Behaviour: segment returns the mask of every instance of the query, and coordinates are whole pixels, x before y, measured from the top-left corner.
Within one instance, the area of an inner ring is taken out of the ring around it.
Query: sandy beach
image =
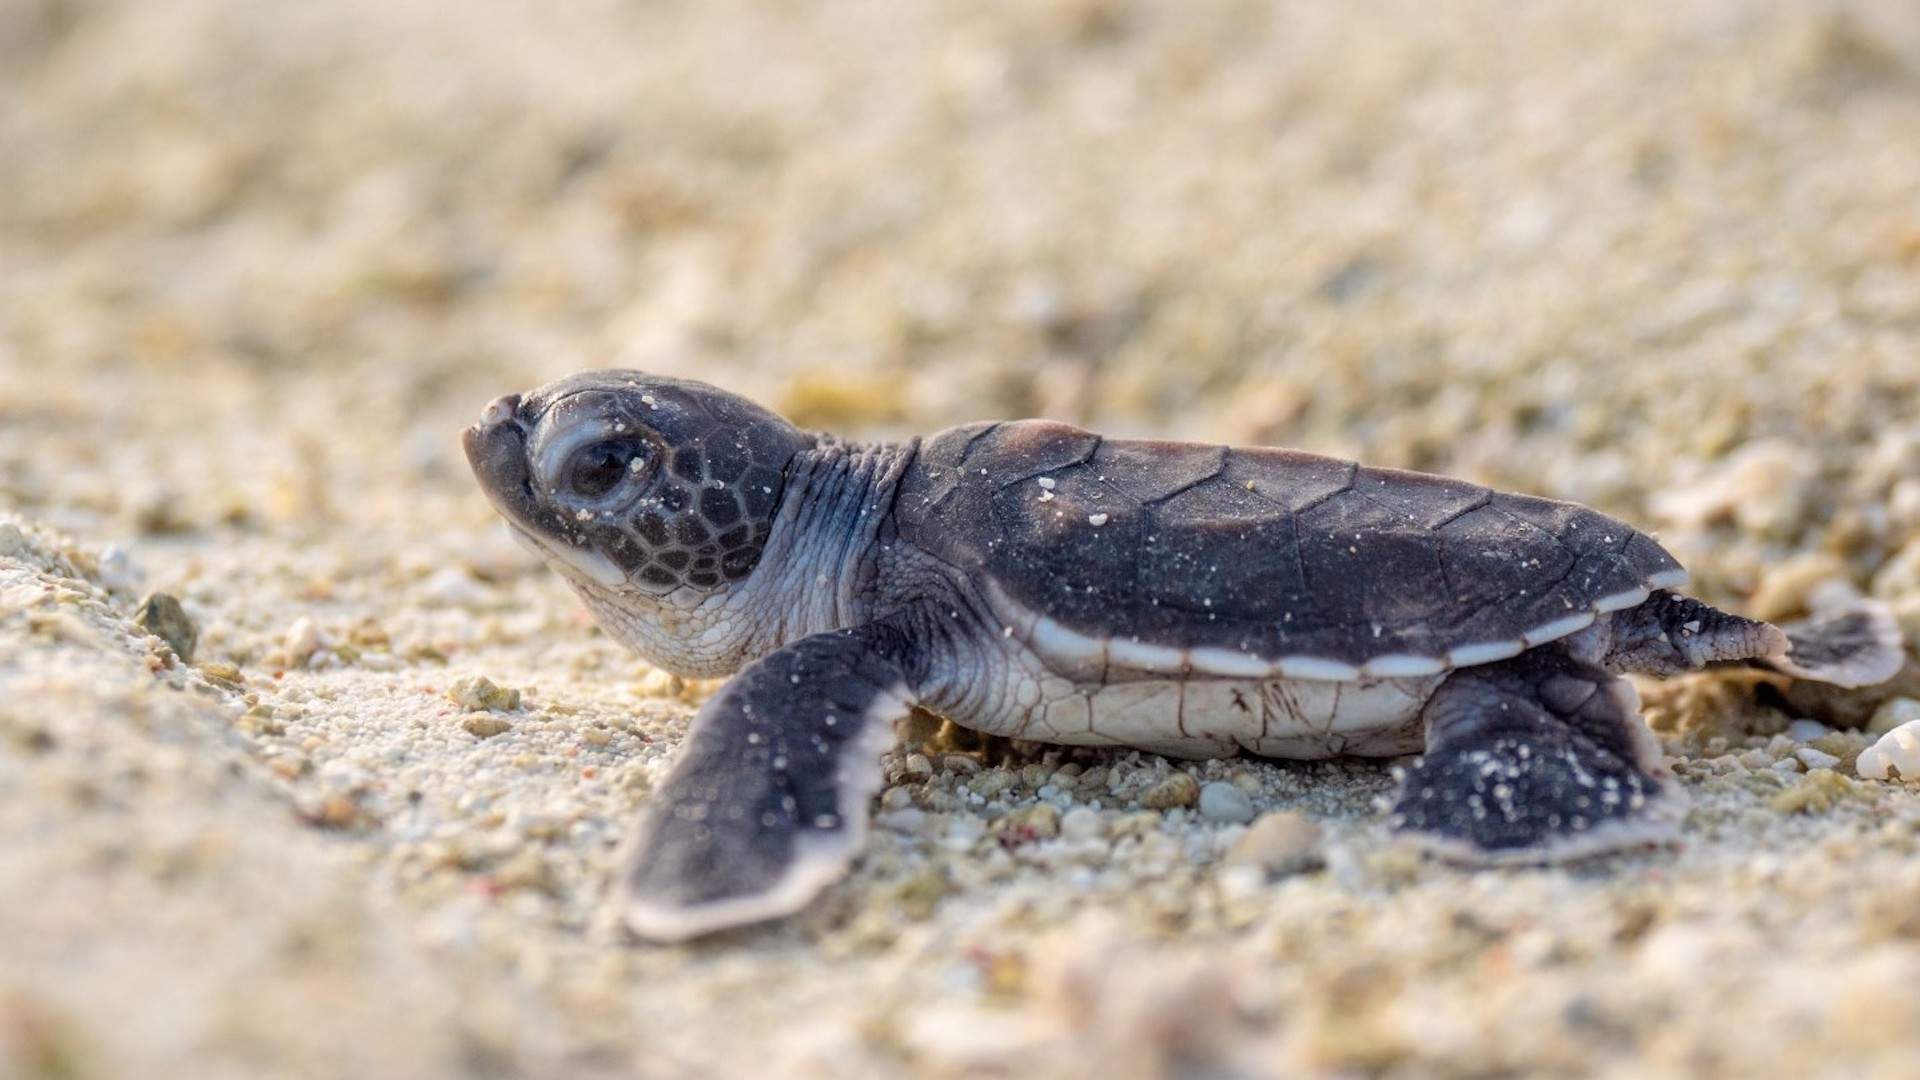
[[[621,366],[708,380],[850,437],[899,438],[977,419],[1045,415],[1112,433],[1300,447],[1586,503],[1643,525],[1689,564],[1702,599],[1775,620],[1853,592],[1881,598],[1920,642],[1920,16],[1911,3],[1204,3],[452,3],[26,0],[0,6],[0,1077],[95,1077],[1910,1076],[1920,1072],[1920,786],[1859,779],[1853,759],[1890,725],[1920,717],[1920,661],[1885,686],[1841,693],[1735,672],[1640,687],[1692,807],[1682,847],[1565,867],[1472,872],[1424,861],[1387,834],[1391,762],[1190,761],[989,741],[914,721],[890,757],[867,856],[800,917],[672,948],[628,941],[602,903],[618,845],[714,684],[669,677],[606,638],[559,580],[513,543],[471,480],[457,436],[490,398],[584,368]]]

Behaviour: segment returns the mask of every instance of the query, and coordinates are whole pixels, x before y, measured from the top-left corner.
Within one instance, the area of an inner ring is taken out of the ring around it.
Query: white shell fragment
[[[1882,736],[1875,744],[1861,753],[1857,759],[1856,770],[1860,777],[1868,779],[1920,782],[1920,719],[1905,723]]]

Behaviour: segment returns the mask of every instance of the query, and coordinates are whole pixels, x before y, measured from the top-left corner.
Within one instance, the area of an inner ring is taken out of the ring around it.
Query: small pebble
[[[295,621],[285,634],[283,644],[289,664],[295,667],[304,667],[323,646],[321,634],[311,618],[301,617]]]
[[[1247,794],[1232,783],[1215,781],[1203,785],[1199,791],[1198,802],[1200,815],[1210,821],[1233,823],[1245,823],[1253,820],[1255,813],[1253,805]]]
[[[1059,835],[1062,816],[1058,808],[1046,803],[1038,803],[1015,815],[1025,825],[1033,830],[1038,837],[1051,838]]]
[[[312,824],[322,828],[341,829],[352,828],[367,822],[360,808],[350,797],[339,793],[328,793],[317,804],[303,809],[303,816]]]
[[[134,619],[135,624],[161,640],[165,641],[182,662],[191,663],[198,636],[197,628],[176,597],[163,592],[156,592],[146,597],[141,603]]]
[[[1862,793],[1862,785],[1831,769],[1816,769],[1798,783],[1777,793],[1769,799],[1770,808],[1783,813],[1822,813],[1831,809],[1843,799],[1859,797]]]
[[[1805,747],[1795,752],[1795,757],[1810,770],[1821,768],[1833,768],[1840,764],[1840,758],[1811,747]]]
[[[940,762],[941,768],[945,771],[965,776],[971,776],[977,774],[981,769],[980,762],[975,758],[965,754],[957,753],[948,753],[941,756]]]
[[[243,730],[262,735],[277,735],[284,734],[284,724],[276,717],[273,708],[263,703],[250,707],[235,724]]]
[[[1226,856],[1227,864],[1257,866],[1273,876],[1304,872],[1325,865],[1321,851],[1322,829],[1316,822],[1297,812],[1288,811],[1264,815],[1251,825]]]
[[[519,708],[521,701],[520,690],[500,687],[484,676],[474,676],[459,679],[448,689],[446,696],[449,701],[473,711],[509,711]]]
[[[235,665],[218,661],[205,663],[199,666],[200,673],[210,681],[236,690],[245,683],[245,677]]]
[[[1013,774],[1004,769],[994,769],[981,773],[970,780],[968,786],[971,791],[985,799],[992,799],[1015,785],[1015,779]]]
[[[1056,808],[1046,803],[1037,803],[1018,811],[1007,815],[992,823],[991,832],[1005,844],[1014,845],[1058,836],[1061,830],[1061,815]]]
[[[1199,793],[1199,784],[1189,773],[1175,771],[1166,778],[1148,789],[1142,797],[1142,804],[1155,810],[1166,810],[1194,805]]]
[[[1867,734],[1878,736],[1884,735],[1904,725],[1920,719],[1920,700],[1907,697],[1894,697],[1882,703],[1872,715],[1865,729]]]
[[[1810,742],[1831,733],[1831,729],[1824,724],[1814,721],[1805,719],[1793,721],[1787,728],[1786,735],[1797,742]]]
[[[512,725],[506,720],[484,712],[474,712],[461,718],[461,726],[470,734],[480,739],[486,739],[509,731]]]
[[[1106,824],[1103,817],[1099,812],[1086,807],[1076,807],[1063,814],[1059,823],[1059,834],[1066,839],[1076,841],[1086,841],[1100,838],[1105,834]]]

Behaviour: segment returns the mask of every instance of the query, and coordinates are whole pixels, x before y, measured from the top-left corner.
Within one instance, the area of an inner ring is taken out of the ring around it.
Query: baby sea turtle
[[[1666,675],[1740,661],[1846,686],[1885,681],[1902,663],[1898,632],[1886,611],[1866,605],[1787,629],[1722,612],[1678,593],[1688,575],[1658,542],[1622,522],[1580,506],[1292,451],[1111,439],[1048,420],[976,423],[900,443],[854,443],[803,431],[750,401],[699,382],[602,370],[494,401],[464,437],[471,464],[493,506],[573,586],[608,633],[671,673],[732,677],[703,708],[633,835],[619,883],[625,923],[643,938],[674,940],[794,912],[844,872],[860,846],[894,724],[917,705],[977,731],[1057,744],[1134,747],[1183,758],[1249,754],[1289,758],[1423,754],[1407,769],[1391,825],[1442,856],[1481,864],[1568,859],[1664,840],[1675,832],[1683,802],[1622,674]]]

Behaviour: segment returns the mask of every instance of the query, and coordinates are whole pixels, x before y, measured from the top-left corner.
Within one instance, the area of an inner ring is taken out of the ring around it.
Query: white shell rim
[[[1448,657],[1450,666],[1457,668],[1476,666],[1515,657],[1529,648],[1524,640],[1515,639],[1506,641],[1491,642],[1465,646],[1450,650]]]
[[[1680,566],[1668,570],[1662,571],[1647,578],[1647,586],[1651,589],[1663,590],[1681,588],[1689,584],[1691,580],[1690,572]]]
[[[1594,603],[1593,609],[1594,613],[1606,613],[1633,608],[1645,602],[1651,596],[1651,590],[1644,586],[1603,597]]]
[[[1597,611],[1586,611],[1565,617],[1525,633],[1521,638],[1529,648],[1569,636],[1592,625],[1598,617]]]
[[[1368,661],[1361,668],[1362,673],[1368,676],[1386,678],[1410,678],[1438,674],[1446,670],[1448,665],[1445,660],[1408,654],[1395,654],[1375,658]]]
[[[1037,615],[1007,595],[997,583],[986,583],[991,605],[1002,616],[1013,635],[1045,659],[1072,665],[1094,665],[1155,674],[1196,674],[1232,678],[1280,678],[1325,681],[1355,681],[1365,678],[1420,677],[1509,659],[1531,648],[1571,636],[1594,624],[1599,616],[1644,604],[1654,590],[1678,587],[1690,579],[1685,569],[1675,568],[1650,576],[1645,585],[1600,598],[1592,607],[1536,627],[1513,639],[1468,644],[1451,649],[1442,658],[1399,653],[1372,658],[1359,665],[1327,657],[1288,656],[1271,659],[1234,649],[1214,646],[1185,649],[1145,642],[1135,638],[1099,638],[1073,630],[1051,617]]]

